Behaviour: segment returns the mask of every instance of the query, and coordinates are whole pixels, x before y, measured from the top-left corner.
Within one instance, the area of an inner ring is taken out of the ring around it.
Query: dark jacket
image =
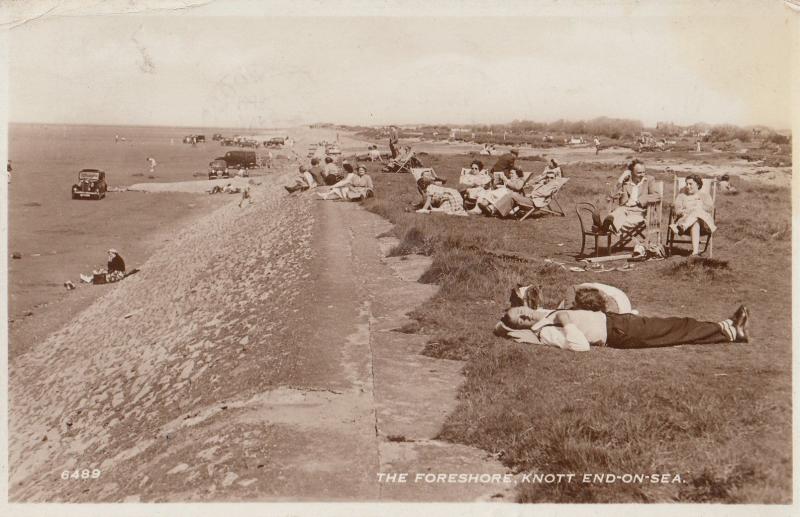
[[[125,263],[122,257],[117,254],[112,260],[108,261],[107,265],[107,269],[109,273],[116,271],[119,271],[124,273],[126,268]]]
[[[492,168],[490,172],[507,172],[514,168],[515,164],[516,156],[510,152],[505,154],[501,155],[497,161]]]

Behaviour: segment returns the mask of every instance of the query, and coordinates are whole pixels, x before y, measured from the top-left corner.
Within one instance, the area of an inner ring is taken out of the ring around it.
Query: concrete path
[[[424,258],[384,259],[382,251],[391,245],[376,238],[388,229],[388,223],[353,204],[317,201],[309,194],[287,196],[282,186],[286,171],[273,182],[253,188],[254,204],[240,208],[233,202],[186,229],[142,267],[142,272],[122,282],[61,330],[10,365],[10,500],[15,501],[318,501],[353,500],[460,501],[509,497],[509,485],[493,483],[379,483],[379,473],[505,473],[503,467],[480,451],[434,440],[444,418],[454,408],[462,364],[419,356],[426,338],[393,331],[408,321],[404,315],[436,291],[415,281],[428,265]],[[85,470],[95,479],[62,479],[62,474]]]

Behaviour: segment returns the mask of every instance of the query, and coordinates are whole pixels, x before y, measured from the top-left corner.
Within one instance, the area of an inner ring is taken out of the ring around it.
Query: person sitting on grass
[[[331,186],[330,191],[323,193],[318,193],[319,197],[326,200],[333,200],[337,199],[355,201],[359,201],[365,199],[374,195],[374,187],[371,177],[367,174],[366,167],[362,166],[358,166],[356,173],[350,173],[342,180]]]
[[[690,344],[704,344],[738,342],[749,342],[748,326],[749,310],[742,304],[730,318],[717,322],[701,321],[687,317],[646,317],[633,314],[622,314],[583,310],[558,310],[554,311],[536,310],[523,306],[509,308],[495,328],[495,334],[505,337],[510,337],[522,342],[547,345],[574,351],[588,351],[591,346],[606,346],[611,348],[630,349],[663,347]]]
[[[324,158],[325,165],[322,171],[323,180],[326,185],[333,185],[338,182],[342,180],[344,176],[339,170],[334,161],[332,157],[328,156]]]
[[[439,184],[431,183],[426,187],[424,205],[416,212],[421,213],[441,212],[450,215],[466,216],[467,212],[464,209],[462,196],[456,189],[444,187]]]
[[[674,208],[677,220],[669,226],[673,233],[679,235],[684,235],[688,233],[691,237],[692,249],[692,256],[699,256],[699,246],[701,231],[709,235],[716,231],[716,226],[712,216],[713,202],[709,194],[701,191],[704,180],[697,175],[691,175],[686,178],[684,189],[677,195]]]
[[[309,172],[316,183],[319,184],[324,183],[323,178],[322,172],[322,168],[319,163],[320,163],[319,159],[315,157],[311,159],[310,164],[310,168]]]
[[[311,168],[305,164],[298,167],[298,175],[294,179],[294,183],[289,186],[283,186],[290,193],[297,191],[303,191],[317,187],[317,183],[311,173]]]
[[[634,164],[629,174],[623,173],[618,183],[616,191],[611,197],[618,200],[619,206],[612,211],[604,220],[602,225],[604,230],[616,233],[626,228],[635,227],[643,222],[648,203],[658,201],[660,196],[656,189],[655,182],[652,177],[645,174],[646,170],[644,163],[639,162]]]

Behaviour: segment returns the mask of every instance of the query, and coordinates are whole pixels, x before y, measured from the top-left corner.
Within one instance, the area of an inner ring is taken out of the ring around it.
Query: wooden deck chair
[[[526,185],[524,191],[525,195],[531,202],[530,206],[520,205],[520,212],[524,212],[519,220],[521,221],[533,214],[537,213],[550,214],[560,216],[566,216],[558,201],[557,196],[561,189],[570,179],[562,177],[550,179],[547,183]]]
[[[679,193],[684,190],[686,183],[686,177],[679,177],[676,175],[673,179],[673,198],[669,213],[667,224],[667,254],[672,255],[675,244],[687,244],[691,245],[691,237],[688,235],[685,236],[676,234],[668,227],[678,219],[675,213],[675,202]],[[700,191],[705,192],[711,197],[712,203],[711,216],[716,223],[716,202],[717,180],[714,178],[702,178],[703,185]],[[705,231],[701,224],[701,245],[704,235],[706,238],[702,253],[708,252],[708,258],[713,258],[713,235]]]
[[[420,168],[424,166],[412,151],[404,155],[401,155],[387,163],[382,170],[383,172],[398,173],[410,173],[412,168]]]
[[[660,244],[662,235],[663,217],[663,181],[656,181],[655,186],[656,192],[660,194],[659,201],[648,203],[647,209],[644,215],[644,221],[633,227],[620,229],[618,241],[612,246],[612,250],[622,250],[635,239],[640,239],[646,244]]]

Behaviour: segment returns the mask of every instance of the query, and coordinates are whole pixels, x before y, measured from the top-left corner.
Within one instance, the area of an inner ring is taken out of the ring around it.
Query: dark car
[[[205,143],[206,140],[205,135],[195,135],[195,141],[198,143]]]
[[[223,146],[235,146],[236,144],[235,140],[232,138],[224,138],[220,140],[220,144]]]
[[[285,138],[283,137],[273,137],[268,140],[265,144],[266,147],[277,148],[278,148],[282,147],[285,143]]]
[[[230,177],[227,162],[224,158],[218,157],[209,163],[209,171],[208,175],[209,179],[226,178]]]
[[[72,186],[72,199],[80,199],[84,198],[93,199],[101,199],[105,197],[107,191],[106,174],[104,171],[96,169],[84,169],[79,172],[78,183]]]
[[[238,169],[242,167],[249,169],[252,168],[256,168],[258,165],[257,159],[255,151],[230,151],[225,154],[224,159],[230,169]]]
[[[216,133],[212,136],[212,140],[215,141],[219,141],[223,139],[223,138],[222,134]]]

